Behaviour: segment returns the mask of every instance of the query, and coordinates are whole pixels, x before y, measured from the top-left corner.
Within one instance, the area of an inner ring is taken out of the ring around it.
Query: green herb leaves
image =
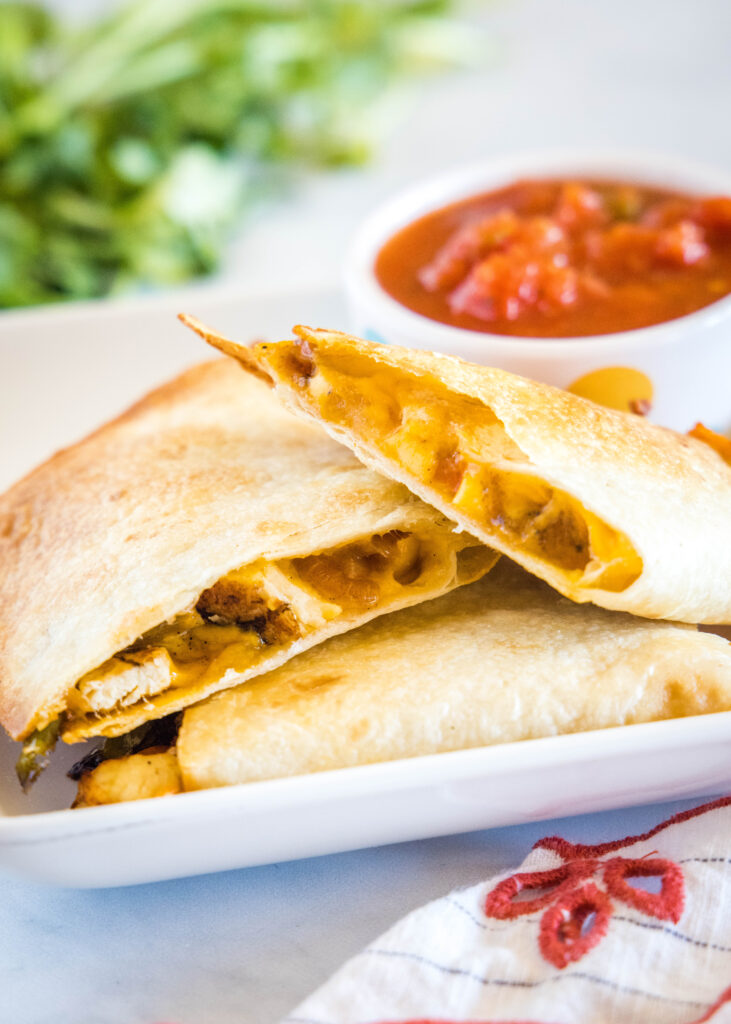
[[[326,165],[361,162],[369,152],[363,112],[398,74],[420,69],[418,39],[426,39],[423,65],[430,68],[440,61],[433,28],[440,23],[448,0],[282,0],[256,3],[249,0],[132,0],[110,18],[71,32],[35,4],[0,3],[0,308],[73,298],[96,297],[136,286],[173,284],[215,268],[232,226],[243,211],[268,185],[271,165]],[[446,31],[443,59],[454,60],[454,34]]]

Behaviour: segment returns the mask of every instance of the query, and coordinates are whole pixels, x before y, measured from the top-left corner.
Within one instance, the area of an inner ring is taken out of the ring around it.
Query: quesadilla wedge
[[[731,468],[716,450],[702,441],[652,425],[640,417],[607,409],[572,394],[498,370],[431,353],[370,343],[336,332],[297,327],[297,339],[245,348],[221,337],[189,319],[189,325],[252,372],[271,379],[284,403],[322,424],[335,439],[350,447],[365,464],[399,481],[483,541],[506,554],[570,598],[648,617],[717,624],[731,622]]]
[[[371,471],[316,426],[301,422],[284,409],[267,386],[243,373],[233,361],[220,359],[193,369],[149,395],[120,418],[45,463],[0,498],[0,719],[13,738],[29,737],[29,770],[57,731],[68,743],[93,735],[115,736],[272,668],[303,649],[385,612],[433,597],[485,573],[498,557],[398,484]]]
[[[574,603],[505,559],[484,579],[437,599],[381,618],[315,647],[249,684],[224,691],[184,712],[176,748],[140,752],[130,758],[107,761],[81,779],[78,805],[98,803],[289,776],[467,748],[731,709],[731,645],[725,640],[683,624],[654,621]]]

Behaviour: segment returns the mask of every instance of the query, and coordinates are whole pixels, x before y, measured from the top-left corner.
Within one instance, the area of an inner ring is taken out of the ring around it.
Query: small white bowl
[[[731,194],[731,174],[668,156],[637,153],[615,154],[558,151],[517,155],[468,165],[414,186],[375,210],[358,230],[346,261],[345,280],[353,333],[373,340],[445,353],[511,371],[566,388],[588,372],[607,367],[629,367],[648,375],[653,386],[652,418],[665,425],[687,431],[698,419],[722,431],[731,427],[731,296],[724,297],[695,313],[651,327],[587,337],[537,339],[498,335],[450,326],[411,311],[384,292],[373,271],[378,251],[398,230],[428,212],[479,193],[494,190],[524,178],[589,178],[627,181],[703,195]]]

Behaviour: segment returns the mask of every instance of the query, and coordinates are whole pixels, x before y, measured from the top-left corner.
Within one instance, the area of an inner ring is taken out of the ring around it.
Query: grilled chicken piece
[[[110,710],[118,706],[125,706],[162,692],[171,685],[174,668],[169,652],[160,646],[134,652],[125,652],[122,657],[116,656],[82,679],[69,694],[68,705],[70,710],[79,715]]]
[[[151,749],[123,758],[107,760],[80,779],[74,808],[85,807],[174,794],[184,791],[175,750],[162,750],[158,748]]]

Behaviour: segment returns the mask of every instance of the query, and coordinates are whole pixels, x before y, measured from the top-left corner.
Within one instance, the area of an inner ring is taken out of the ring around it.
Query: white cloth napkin
[[[729,796],[670,818],[647,833],[593,846],[574,845],[554,836],[539,841],[518,871],[454,892],[410,914],[345,965],[330,980],[286,1018],[283,1024],[447,1024],[458,1022],[536,1024],[731,1024],[731,800]]]

